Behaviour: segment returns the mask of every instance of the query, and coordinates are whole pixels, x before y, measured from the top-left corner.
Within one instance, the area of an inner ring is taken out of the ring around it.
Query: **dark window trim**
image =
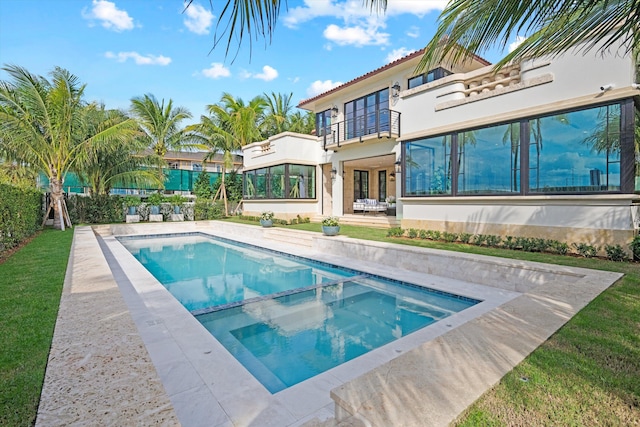
[[[513,197],[518,196],[577,195],[626,194],[633,194],[635,189],[635,149],[634,136],[635,116],[634,101],[632,97],[619,100],[583,106],[578,108],[558,110],[541,115],[534,115],[523,117],[517,120],[496,122],[486,125],[471,128],[467,128],[410,140],[402,142],[401,152],[402,156],[402,176],[405,177],[406,163],[406,145],[414,141],[448,136],[452,137],[451,150],[451,183],[452,189],[451,194],[425,195],[406,195],[406,180],[402,178],[401,189],[402,197],[454,197],[458,198],[492,196]],[[529,188],[529,143],[530,133],[529,124],[530,120],[604,107],[612,105],[620,105],[621,112],[620,123],[620,136],[621,140],[620,159],[620,190],[572,192],[531,192]],[[520,148],[521,152],[520,177],[520,192],[508,193],[484,193],[458,194],[458,166],[457,162],[458,152],[458,135],[461,133],[499,126],[512,124],[517,122],[520,126]]]
[[[247,170],[243,170],[242,174],[243,186],[243,197],[246,197],[246,181],[249,175],[256,176],[256,172],[262,170],[266,170],[265,179],[265,183],[266,197],[257,197],[257,188],[255,189],[256,195],[251,198],[247,198],[248,201],[259,200],[313,200],[317,199],[317,193],[312,198],[311,196],[294,198],[288,197],[273,197],[271,187],[271,168],[274,168],[284,166],[284,174],[285,180],[284,184],[283,195],[289,196],[291,189],[291,185],[288,178],[290,178],[289,171],[290,166],[312,167],[315,171],[313,179],[314,193],[316,193],[317,178],[318,177],[316,165],[312,165],[296,163],[282,163],[278,164],[272,165]]]

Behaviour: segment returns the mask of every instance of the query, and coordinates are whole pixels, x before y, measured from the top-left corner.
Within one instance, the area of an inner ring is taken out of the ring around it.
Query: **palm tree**
[[[448,4],[439,17],[439,25],[434,36],[428,44],[418,67],[419,72],[431,68],[446,58],[454,63],[468,59],[474,54],[480,54],[497,44],[503,48],[516,36],[523,35],[527,36],[524,42],[495,65],[496,70],[513,61],[520,61],[526,58],[561,54],[573,49],[582,42],[588,41],[578,49],[584,53],[594,49],[603,54],[617,43],[623,43],[626,53],[637,52],[640,48],[640,32],[637,24],[640,20],[640,9],[637,0],[600,0],[580,1],[570,0],[536,1],[490,0],[486,1],[466,0],[454,0]]]
[[[289,131],[294,132],[305,134],[310,134],[314,131],[315,127],[315,116],[313,112],[309,111],[302,113],[299,110],[289,116]]]
[[[74,168],[76,163],[87,157],[90,152],[98,147],[107,147],[129,141],[136,135],[136,123],[132,120],[121,120],[114,122],[107,120],[93,122],[87,119],[92,111],[83,100],[85,85],[80,84],[78,78],[67,70],[57,67],[51,73],[51,81],[41,76],[33,75],[24,68],[17,66],[8,66],[3,68],[12,78],[12,82],[4,81],[0,82],[0,134],[1,152],[6,154],[8,160],[22,163],[46,175],[50,181],[51,201],[49,208],[54,210],[54,227],[64,229],[66,224],[71,226],[63,196],[63,184],[66,174]]]
[[[582,49],[586,51],[598,46],[599,52],[604,52],[617,42],[625,44],[626,52],[640,53],[640,33],[638,25],[640,21],[640,8],[637,0],[593,0],[585,1],[565,0],[525,1],[503,0],[452,0],[441,14],[439,27],[426,48],[417,72],[429,69],[446,58],[450,52],[454,62],[480,54],[498,42],[504,47],[513,37],[523,33],[529,37],[495,66],[499,68],[511,61],[530,57],[567,52],[586,39],[590,40]],[[282,0],[259,1],[251,0],[227,0],[219,15],[217,27],[222,29],[221,37],[216,30],[212,51],[228,31],[226,54],[228,55],[231,44],[237,42],[239,52],[245,32],[249,35],[250,42],[259,35],[270,41],[280,13]],[[386,11],[388,0],[363,0],[363,5],[378,13]],[[194,0],[187,0],[185,9],[191,5]]]
[[[289,130],[290,124],[290,117],[293,106],[291,102],[293,96],[293,92],[288,95],[277,94],[272,91],[271,95],[264,94],[264,97],[267,103],[265,112],[264,129],[263,133],[266,138]]]
[[[158,101],[153,94],[146,94],[142,97],[136,97],[131,100],[132,104],[131,109],[145,135],[149,145],[157,156],[163,159],[168,150],[179,149],[186,140],[184,131],[180,128],[180,124],[183,120],[191,118],[191,113],[186,109],[182,107],[174,107],[171,98],[166,105],[164,100]]]
[[[233,168],[233,153],[243,146],[263,138],[260,129],[264,121],[264,113],[267,103],[263,97],[257,96],[245,105],[241,98],[235,99],[229,93],[224,93],[219,103],[207,106],[208,116],[201,116],[200,123],[188,127],[187,130],[192,141],[199,143],[199,147],[208,150],[205,160],[211,159],[218,153],[223,153],[223,163],[220,188],[214,197],[214,201],[219,198],[224,201],[225,209],[225,215],[228,215],[228,201],[225,183],[226,170]]]
[[[120,141],[110,146],[99,146],[93,147],[88,155],[76,163],[77,174],[90,185],[90,194],[107,195],[114,186],[123,186],[132,185],[139,188],[144,187],[161,188],[164,184],[164,176],[159,172],[162,160],[158,156],[143,153],[147,147],[146,140],[139,138],[133,138],[127,141]],[[108,121],[116,123],[130,119],[123,113],[116,110],[105,110],[103,105],[91,105],[91,113],[87,118],[90,123],[100,123]]]

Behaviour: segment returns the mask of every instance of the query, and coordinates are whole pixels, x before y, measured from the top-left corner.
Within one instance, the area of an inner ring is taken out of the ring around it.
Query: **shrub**
[[[491,235],[487,235],[486,238],[486,242],[487,246],[492,247],[498,247],[502,239],[501,236]]]
[[[518,243],[517,245],[518,241],[514,236],[506,236],[502,242],[502,246],[507,249],[515,250],[519,248]]]
[[[572,245],[575,249],[578,254],[584,257],[589,258],[595,257],[597,255],[598,249],[596,246],[591,245],[584,243],[573,243]]]
[[[474,244],[480,246],[484,245],[486,243],[488,235],[480,234],[474,236],[473,241]]]
[[[457,233],[443,232],[442,235],[442,239],[446,242],[450,243],[454,242],[458,239],[458,235]]]
[[[465,233],[460,233],[458,237],[461,242],[466,244],[470,243],[471,240],[473,236],[473,234],[464,232]]]
[[[441,232],[437,230],[427,230],[427,238],[432,240],[436,240],[436,241],[441,239]]]
[[[99,195],[94,195],[90,197],[75,195],[71,195],[67,201],[67,206],[72,223],[80,223],[93,224],[122,222],[124,218],[123,201],[123,197],[119,196]]]
[[[193,214],[195,220],[209,220],[220,219],[224,217],[224,203],[220,201],[214,203],[210,200],[204,199],[197,199],[194,205],[194,210]]]
[[[260,220],[266,221],[273,220],[274,216],[274,212],[270,211],[263,211],[260,216]],[[323,221],[323,225],[327,225],[325,224],[324,223],[324,219]]]
[[[403,231],[401,227],[393,227],[395,228],[390,228],[387,232],[387,237],[402,237],[404,234],[404,229]]]
[[[41,228],[43,211],[42,210],[42,193],[34,189],[24,189],[5,184],[0,184],[0,254],[6,250],[11,249],[35,233]]]
[[[419,234],[419,238],[422,239],[428,239],[428,235],[427,230],[421,229],[420,228]]]
[[[413,239],[419,236],[419,230],[414,228],[410,228],[408,231],[407,236],[408,237],[412,239]]]
[[[340,225],[339,224],[339,220],[337,217],[333,216],[331,216],[323,218],[322,222],[322,226],[328,226],[332,227]]]
[[[633,258],[637,260],[638,259],[640,259],[640,235],[636,235],[633,239],[629,246],[633,254]]]
[[[622,246],[618,244],[614,245],[610,245],[606,244],[605,247],[605,251],[607,255],[607,258],[613,261],[619,262],[627,260],[627,256]]]
[[[553,240],[550,246],[551,251],[557,253],[561,255],[565,255],[567,254],[569,250],[569,246],[567,243],[558,241],[557,240]]]

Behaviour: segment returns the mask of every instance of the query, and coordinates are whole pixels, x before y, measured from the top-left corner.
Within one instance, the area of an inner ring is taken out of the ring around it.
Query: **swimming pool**
[[[362,272],[198,233],[184,235],[131,237],[118,238],[121,242],[211,334],[271,392],[275,393],[330,369],[476,304],[481,301],[392,280]]]

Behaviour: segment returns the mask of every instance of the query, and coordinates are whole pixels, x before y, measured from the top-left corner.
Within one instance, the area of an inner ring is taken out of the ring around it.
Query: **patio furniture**
[[[362,211],[364,216],[368,212],[373,212],[377,214],[379,212],[386,212],[388,205],[386,202],[380,202],[375,199],[357,199],[353,204],[353,209],[354,213],[357,211]]]

